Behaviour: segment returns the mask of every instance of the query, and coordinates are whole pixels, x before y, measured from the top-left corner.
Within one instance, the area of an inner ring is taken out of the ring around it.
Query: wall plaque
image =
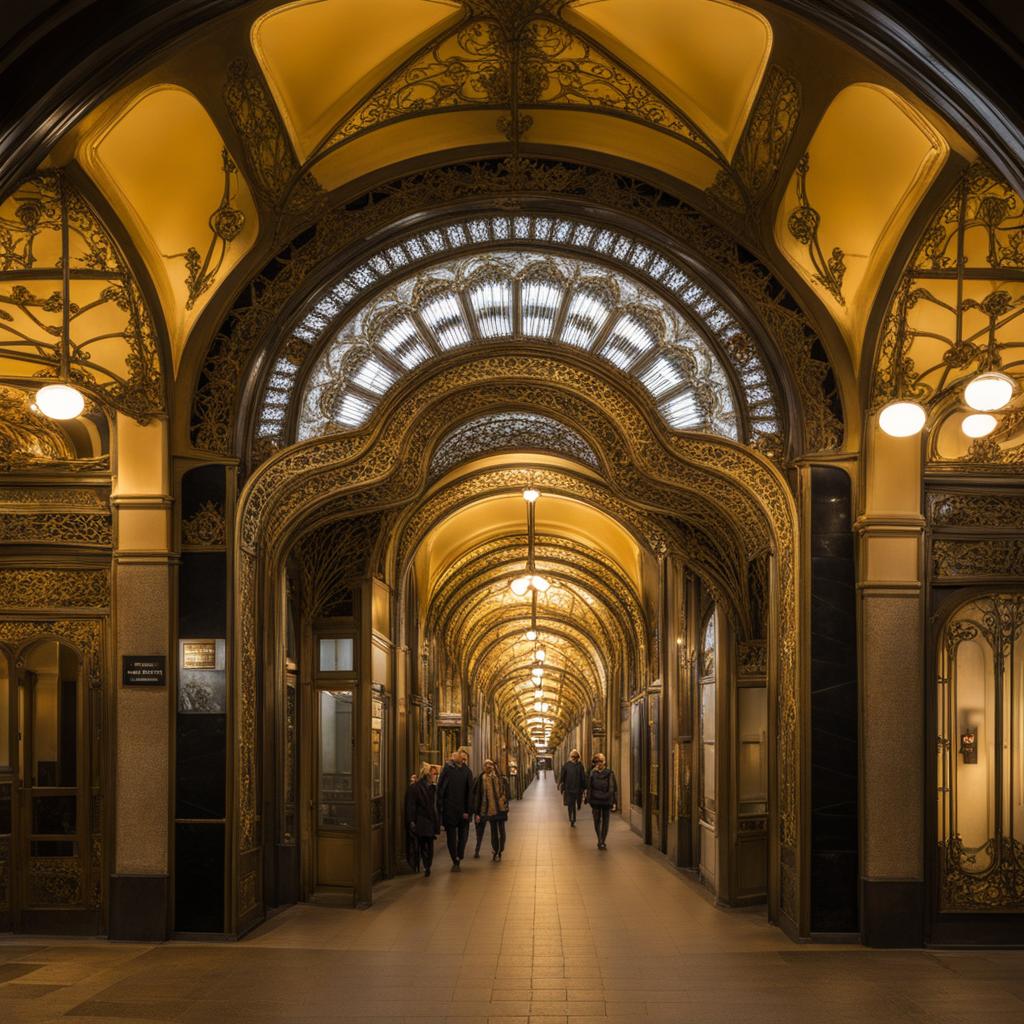
[[[166,686],[166,656],[162,655],[143,656],[133,655],[123,655],[122,660],[122,685],[129,686]]]
[[[217,645],[215,640],[189,640],[182,643],[182,668],[189,669],[212,670],[217,668]]]

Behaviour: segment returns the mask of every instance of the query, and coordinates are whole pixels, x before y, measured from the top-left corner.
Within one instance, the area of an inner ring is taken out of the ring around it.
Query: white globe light
[[[989,413],[975,413],[965,417],[961,425],[961,429],[966,436],[973,438],[980,438],[990,435],[998,424],[998,420]]]
[[[517,596],[524,596],[529,588],[530,584],[530,576],[524,576],[511,580],[510,587],[513,593]]]
[[[532,629],[527,631],[526,635],[526,639],[531,642],[537,640],[537,632]]]
[[[536,590],[541,593],[546,592],[550,585],[548,581],[544,577],[537,575],[533,575],[530,579],[530,585]]]
[[[533,503],[539,498],[540,494],[539,490],[533,487],[529,487],[523,490],[522,495],[525,501],[529,503]]]
[[[75,389],[65,384],[53,384],[44,386],[37,391],[35,397],[35,404],[42,413],[51,419],[66,420],[73,419],[81,414],[84,408],[84,399],[81,393]]]
[[[535,652],[535,660],[542,662],[546,659],[546,651],[542,648],[538,648]]]
[[[907,437],[915,435],[921,431],[925,423],[927,416],[925,409],[919,403],[903,400],[896,400],[883,407],[879,415],[879,424],[884,432],[893,437]]]
[[[538,666],[531,669],[531,674],[534,678],[539,679],[543,677],[544,672],[543,668]]]
[[[966,404],[975,410],[983,412],[998,410],[1004,407],[1012,398],[1014,390],[1014,381],[1004,373],[990,372],[975,377],[965,386],[964,397]]]

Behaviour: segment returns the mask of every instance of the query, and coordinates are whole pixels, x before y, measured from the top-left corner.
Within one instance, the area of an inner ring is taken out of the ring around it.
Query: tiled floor
[[[701,890],[638,841],[621,822],[613,821],[607,852],[596,851],[588,814],[570,831],[549,776],[512,809],[505,860],[493,865],[488,854],[451,875],[442,842],[432,878],[404,877],[380,887],[375,905],[365,912],[303,905],[282,913],[240,944],[170,943],[154,947],[91,941],[0,940],[0,1023],[15,1024],[181,1021],[190,1024],[296,1024],[340,1020],[347,1024],[476,1024],[640,1024],[652,1022],[873,1022],[1021,1024],[1024,1020],[1024,953],[883,951],[794,945],[755,911],[722,911],[712,907]]]

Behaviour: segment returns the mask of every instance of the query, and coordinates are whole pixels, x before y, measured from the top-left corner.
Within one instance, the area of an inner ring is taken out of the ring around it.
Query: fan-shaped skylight
[[[647,389],[668,425],[737,437],[743,422],[743,440],[778,450],[782,432],[774,384],[750,335],[707,288],[671,259],[623,232],[568,218],[523,214],[482,216],[418,232],[376,253],[331,286],[291,331],[283,355],[275,359],[264,385],[256,434],[273,447],[329,431],[351,429],[365,423],[389,387],[433,357],[473,344],[499,344],[506,339],[568,345],[594,354],[633,376]],[[316,358],[296,420],[289,417],[304,362]],[[379,294],[369,303],[359,302],[372,288]],[[571,256],[599,256],[601,264]],[[723,370],[723,361],[731,365],[732,377]],[[654,287],[673,296],[671,304]]]
[[[673,427],[737,436],[735,406],[730,382],[712,348],[685,318],[649,289],[600,264],[533,251],[514,250],[467,257],[427,269],[397,284],[354,311],[322,353],[309,378],[299,420],[299,439],[361,426],[398,379],[425,359],[467,346],[522,339],[571,345],[600,357],[638,379],[656,401],[667,422]]]

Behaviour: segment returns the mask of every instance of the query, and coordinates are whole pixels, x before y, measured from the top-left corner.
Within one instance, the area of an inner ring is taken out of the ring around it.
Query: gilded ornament
[[[182,520],[182,543],[190,547],[218,547],[226,544],[226,531],[224,510],[222,505],[213,501],[207,501],[191,516]]]
[[[975,577],[1024,577],[1024,539],[1010,537],[1001,539],[969,540],[935,539],[932,546],[932,565],[935,576],[941,579],[957,579]]]
[[[821,218],[819,213],[810,203],[807,192],[807,177],[809,170],[809,154],[805,153],[797,164],[796,177],[797,206],[788,216],[787,227],[792,237],[807,248],[813,271],[812,280],[824,287],[840,305],[846,305],[842,293],[842,284],[846,269],[844,251],[837,246],[833,248],[831,255],[826,258],[821,248],[818,236]]]
[[[5,609],[40,608],[46,609],[71,608],[107,608],[110,603],[110,575],[107,569],[30,569],[0,568],[0,606]]]

